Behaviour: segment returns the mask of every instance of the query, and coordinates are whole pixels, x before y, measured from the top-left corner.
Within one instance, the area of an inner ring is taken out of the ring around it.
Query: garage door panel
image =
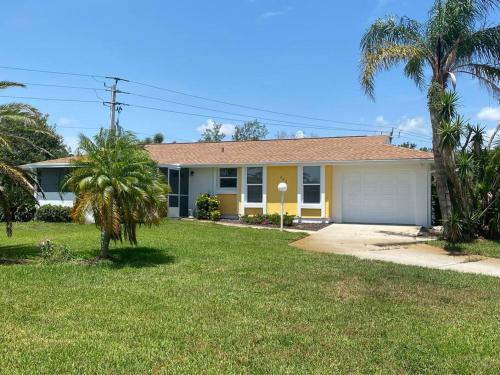
[[[371,223],[414,224],[415,220],[415,174],[410,172],[385,170],[370,170],[345,171],[343,175],[342,196],[342,218],[344,222]]]

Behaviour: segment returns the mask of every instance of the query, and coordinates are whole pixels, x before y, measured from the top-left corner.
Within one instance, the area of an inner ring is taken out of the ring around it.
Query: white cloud
[[[56,122],[57,125],[64,126],[74,125],[78,124],[78,121],[74,119],[66,117],[60,117]]]
[[[397,130],[413,133],[419,136],[419,134],[429,136],[431,133],[431,129],[429,124],[421,116],[411,117],[404,116],[396,121],[389,121],[385,119],[381,114],[375,118],[375,124],[382,128],[387,132],[393,127]]]
[[[306,136],[306,135],[302,130],[298,130],[295,134],[294,137],[298,139],[305,138]]]
[[[481,120],[494,121],[500,121],[500,107],[483,107],[476,115],[477,118]]]
[[[257,17],[257,22],[262,22],[267,19],[275,17],[280,16],[286,15],[288,12],[292,10],[291,6],[283,10],[273,11],[267,11],[261,14]]]
[[[403,119],[399,122],[398,129],[408,132],[419,133],[424,135],[428,135],[430,133],[430,129],[428,125],[422,117],[403,117]]]
[[[387,123],[387,122],[383,116],[382,115],[378,115],[380,116],[377,116],[375,120],[377,125],[386,125]]]
[[[231,124],[222,124],[221,129],[222,133],[226,135],[227,136],[231,136],[234,134],[235,130],[235,125]],[[212,119],[208,119],[205,123],[197,127],[197,131],[201,133],[207,129],[213,128],[215,121]]]

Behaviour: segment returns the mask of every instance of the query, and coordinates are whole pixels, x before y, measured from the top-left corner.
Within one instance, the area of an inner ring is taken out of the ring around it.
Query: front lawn
[[[287,245],[300,234],[230,227],[207,223],[166,221],[159,228],[140,229],[138,249],[124,245],[114,249],[116,262],[85,266],[79,262],[50,264],[34,261],[29,264],[0,266],[0,373],[106,373],[110,374],[153,373],[280,373],[297,374],[324,373],[409,373],[432,374],[457,373],[500,373],[500,280],[490,277],[361,260],[347,256],[304,252]],[[36,243],[48,238],[64,244],[78,257],[89,258],[97,253],[98,233],[94,226],[28,223],[15,225],[13,239],[0,234],[0,258],[39,258]]]
[[[451,252],[458,252],[467,254],[472,255],[478,255],[490,257],[500,258],[500,240],[489,240],[482,239],[471,242],[453,244],[443,240],[439,240],[428,243],[435,246],[440,247]]]

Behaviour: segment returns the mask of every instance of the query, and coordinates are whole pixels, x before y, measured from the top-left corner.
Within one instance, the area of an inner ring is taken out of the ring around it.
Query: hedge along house
[[[221,202],[221,214],[225,217],[236,217],[246,215],[280,213],[280,195],[276,186],[283,181],[288,184],[284,207],[287,213],[296,217],[298,221],[319,221],[355,223],[408,224],[429,226],[431,222],[431,171],[433,159],[430,153],[390,145],[387,136],[353,136],[347,137],[291,139],[235,142],[154,144],[145,146],[153,159],[157,161],[171,187],[169,198],[169,217],[186,217],[195,211],[197,196],[206,192],[217,195]],[[64,158],[26,165],[37,173],[45,198],[39,195],[40,204],[61,204],[69,206],[73,204],[73,194],[69,192],[59,193],[59,186],[70,165],[68,158]]]

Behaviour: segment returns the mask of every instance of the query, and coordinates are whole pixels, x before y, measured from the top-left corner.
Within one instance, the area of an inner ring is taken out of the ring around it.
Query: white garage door
[[[415,224],[415,207],[416,203],[415,184],[416,177],[414,172],[367,169],[365,170],[345,171],[343,176],[342,191],[342,221],[348,223],[411,224]]]

